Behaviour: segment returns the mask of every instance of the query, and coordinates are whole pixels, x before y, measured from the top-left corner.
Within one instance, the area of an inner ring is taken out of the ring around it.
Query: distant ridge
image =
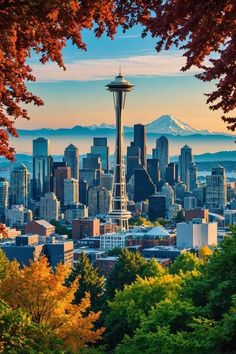
[[[147,134],[156,134],[177,136],[178,135],[182,136],[193,135],[220,135],[231,136],[233,135],[223,132],[211,132],[207,130],[202,130],[196,129],[181,120],[170,115],[163,115],[146,125]],[[93,124],[95,125],[85,126],[79,125],[69,128],[60,128],[56,129],[48,128],[29,130],[18,129],[20,136],[39,136],[41,135],[47,137],[52,136],[75,135],[86,135],[97,134],[100,136],[105,134],[110,135],[115,133],[115,125],[103,123],[99,125]],[[133,133],[133,126],[125,126],[124,129],[125,133]]]

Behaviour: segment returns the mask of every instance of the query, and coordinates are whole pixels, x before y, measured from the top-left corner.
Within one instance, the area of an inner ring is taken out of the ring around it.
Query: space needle
[[[126,192],[125,166],[124,159],[124,133],[122,119],[122,110],[124,109],[126,97],[127,92],[130,92],[134,86],[120,74],[114,78],[116,79],[105,86],[113,95],[113,101],[115,110],[116,118],[116,135],[115,152],[114,171],[112,191],[112,210],[109,216],[119,227],[123,231],[128,230],[128,221],[131,217],[131,213],[127,209],[127,202],[128,200]]]

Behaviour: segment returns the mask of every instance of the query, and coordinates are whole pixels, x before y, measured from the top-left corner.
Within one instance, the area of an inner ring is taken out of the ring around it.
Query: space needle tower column
[[[120,228],[123,231],[128,229],[128,221],[131,217],[131,213],[127,209],[127,201],[125,172],[124,153],[124,134],[122,120],[122,111],[125,105],[126,93],[131,91],[134,86],[129,82],[120,74],[112,82],[106,85],[107,89],[108,90],[113,93],[113,99],[116,116],[116,136],[115,151],[114,172],[112,192],[112,210],[109,215]]]

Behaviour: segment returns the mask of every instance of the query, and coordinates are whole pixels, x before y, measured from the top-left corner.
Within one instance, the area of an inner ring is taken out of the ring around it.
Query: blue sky
[[[135,85],[134,91],[129,95],[125,112],[124,122],[127,126],[138,122],[147,123],[164,114],[171,114],[198,129],[207,129],[217,131],[227,131],[225,125],[220,119],[220,112],[210,112],[205,103],[204,93],[213,90],[213,85],[202,83],[194,77],[194,70],[186,74],[179,71],[184,62],[180,51],[174,48],[171,51],[159,54],[155,52],[155,39],[148,37],[141,39],[141,29],[137,27],[124,34],[119,30],[113,41],[104,36],[100,39],[96,39],[93,33],[88,31],[84,32],[84,40],[87,45],[87,52],[80,51],[69,43],[63,51],[64,60],[67,67],[66,73],[51,62],[42,66],[34,54],[30,62],[38,79],[36,83],[29,84],[29,89],[40,96],[46,104],[39,108],[32,106],[28,107],[32,119],[28,122],[19,120],[16,127],[30,129],[46,127],[56,128],[61,127],[70,127],[76,125],[82,125],[99,124],[103,122],[114,123],[114,115],[111,96],[105,89],[105,84],[112,79],[117,73],[121,64],[123,74]]]

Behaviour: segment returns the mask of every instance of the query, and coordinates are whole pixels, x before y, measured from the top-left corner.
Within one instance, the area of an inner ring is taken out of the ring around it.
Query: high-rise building
[[[176,200],[181,201],[181,204],[183,204],[184,200],[185,195],[186,197],[187,190],[186,185],[182,182],[178,182],[178,183],[174,185],[173,190],[174,188],[175,196]]]
[[[98,214],[106,215],[110,213],[111,212],[112,200],[112,194],[111,190],[106,190],[108,189],[99,186],[94,188],[90,189],[88,194],[88,198],[89,216],[95,216]]]
[[[88,207],[80,203],[75,203],[77,204],[65,206],[67,207],[66,208],[64,212],[64,218],[67,223],[71,224],[73,219],[74,220],[76,219],[87,218],[88,216]]]
[[[100,186],[106,188],[108,190],[112,190],[113,179],[113,175],[109,173],[105,173],[101,175],[100,182]]]
[[[79,151],[77,147],[75,145],[71,144],[68,146],[67,146],[64,152],[64,160],[67,164],[67,166],[71,168],[71,177],[75,179],[79,179]]]
[[[155,221],[156,219],[160,217],[165,218],[166,216],[166,198],[165,196],[157,195],[153,195],[148,198],[149,200],[149,207],[148,212],[149,218],[151,221]]]
[[[88,153],[86,157],[84,158],[83,159],[83,169],[80,170],[80,178],[86,180],[88,183],[90,187],[92,187],[100,184],[100,179],[102,172],[102,165],[100,156],[97,154]]]
[[[188,167],[189,173],[189,190],[192,191],[196,188],[197,188],[197,165],[193,162],[191,163],[190,163]]]
[[[8,180],[2,177],[0,177],[0,208],[8,208],[9,198],[9,184]]]
[[[87,181],[85,180],[81,180],[80,178],[79,183],[79,201],[80,203],[86,205],[87,207],[88,203],[88,196],[89,186]]]
[[[60,207],[60,203],[57,198],[55,194],[51,192],[49,192],[44,195],[44,196],[40,198],[40,210],[39,215],[40,213],[40,218],[48,221],[57,220],[59,219]]]
[[[153,158],[151,159],[147,159],[147,171],[153,182],[157,187],[159,180],[160,182],[160,169],[159,160],[157,158]]]
[[[161,195],[166,197],[166,208],[168,212],[170,207],[174,202],[174,192],[171,186],[167,183],[165,183],[162,187],[161,191]]]
[[[127,169],[126,178],[128,183],[135,170],[139,168],[141,165],[141,151],[140,147],[134,145],[134,142],[131,142],[130,146],[127,147]]]
[[[136,146],[140,148],[140,155],[141,165],[145,167],[146,167],[146,129],[145,125],[139,124],[135,124],[134,127],[134,146]]]
[[[79,184],[78,180],[74,178],[69,178],[71,179],[65,179],[64,182],[64,205],[71,205],[75,204],[79,202]]]
[[[196,209],[197,205],[197,199],[193,196],[188,196],[184,197],[184,209],[187,210]]]
[[[32,184],[33,200],[39,200],[45,193],[50,191],[50,184],[52,164],[52,160],[49,154],[49,140],[41,137],[33,140],[33,177]]]
[[[101,167],[104,172],[107,173],[109,172],[110,166],[109,148],[107,145],[107,138],[105,137],[94,137],[93,140],[93,145],[91,148],[91,152],[93,155],[97,155],[100,157],[101,161]]]
[[[127,209],[127,201],[126,186],[125,173],[124,150],[124,136],[122,118],[122,109],[124,109],[126,93],[132,91],[133,85],[129,82],[120,74],[114,80],[106,86],[109,91],[113,93],[113,100],[115,109],[116,117],[116,131],[115,154],[114,172],[113,189],[112,211],[110,214],[111,219],[118,224],[121,230],[125,230],[128,229],[128,221],[131,216]]]
[[[219,164],[219,166],[212,168],[211,175],[206,177],[206,202],[209,209],[222,211],[224,208],[226,204],[226,180],[225,169],[221,166]]]
[[[11,200],[11,204],[14,205],[23,205],[24,207],[28,207],[29,197],[30,180],[30,176],[29,172],[27,168],[23,163],[19,162],[15,163],[10,175],[10,182]]]
[[[192,155],[192,149],[187,145],[185,145],[185,146],[181,148],[181,153],[179,158],[180,174],[180,178],[182,182],[186,185],[188,191],[190,188],[190,184],[189,165],[193,162]]]
[[[141,168],[134,171],[134,202],[143,201],[147,199],[151,195],[155,193],[156,193],[156,187],[154,183],[145,168]]]
[[[154,155],[153,158],[157,158],[159,160],[160,168],[160,176],[161,180],[164,180],[165,178],[165,174],[166,168],[168,164],[169,160],[169,145],[168,140],[166,137],[162,136],[156,140],[156,149],[153,150]]]
[[[176,163],[170,162],[167,167],[166,169],[165,176],[165,180],[168,184],[172,186],[177,183],[178,183],[178,165]]]
[[[53,185],[53,191],[56,195],[61,204],[64,204],[64,180],[66,179],[70,179],[71,177],[71,172],[70,167],[59,167],[55,170],[54,174]]]
[[[5,211],[8,207],[9,203],[9,184],[8,180],[2,177],[0,177],[0,222],[4,222],[5,220]]]

